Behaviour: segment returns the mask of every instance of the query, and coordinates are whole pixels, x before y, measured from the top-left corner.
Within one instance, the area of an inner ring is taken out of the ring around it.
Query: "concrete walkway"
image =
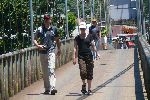
[[[139,90],[138,92],[138,89],[141,85],[136,83],[135,83],[137,79],[135,78],[134,65],[134,49],[125,49],[123,50],[108,50],[100,51],[101,56],[100,60],[95,61],[94,76],[92,88],[92,90],[94,93],[93,95],[89,96],[82,95],[80,91],[81,90],[81,86],[82,84],[80,79],[78,65],[73,66],[72,62],[71,62],[63,66],[56,71],[57,79],[57,87],[58,93],[55,95],[46,95],[42,94],[44,91],[43,85],[43,81],[41,80],[26,88],[22,91],[13,97],[10,98],[10,100],[84,100],[82,99],[89,100],[145,100],[143,99],[139,99],[136,97],[143,96]],[[138,87],[138,88],[136,88],[137,86],[134,85],[138,85]]]

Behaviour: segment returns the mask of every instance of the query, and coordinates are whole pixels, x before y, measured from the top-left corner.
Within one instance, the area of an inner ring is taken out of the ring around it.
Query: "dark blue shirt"
[[[91,25],[93,26],[89,27],[89,34],[92,34],[92,36],[94,40],[98,40],[99,38],[99,34],[100,30],[96,28],[96,26]]]
[[[55,27],[54,26],[48,29],[43,26],[41,26],[41,28],[40,26],[36,32],[37,38],[38,38],[40,43],[38,44],[43,45],[44,45],[44,47],[46,50],[41,50],[38,52],[43,53],[47,53],[47,50],[51,49],[51,50],[54,49],[55,49],[56,45],[55,47],[55,42],[54,41],[55,37],[58,37],[59,36],[57,32],[57,28]]]

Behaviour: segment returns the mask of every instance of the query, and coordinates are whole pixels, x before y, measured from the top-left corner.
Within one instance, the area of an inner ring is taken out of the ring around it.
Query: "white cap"
[[[84,22],[80,22],[79,27],[80,28],[86,28],[86,23]]]

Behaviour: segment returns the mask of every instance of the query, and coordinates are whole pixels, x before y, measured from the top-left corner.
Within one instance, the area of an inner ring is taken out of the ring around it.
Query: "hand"
[[[73,60],[73,64],[76,65],[77,61],[77,59],[75,57]]]
[[[61,54],[61,50],[59,48],[57,51],[57,56],[58,58]]]
[[[38,49],[41,50],[45,50],[43,47],[43,45],[37,45]]]
[[[100,56],[97,52],[96,59],[96,60],[100,59]]]

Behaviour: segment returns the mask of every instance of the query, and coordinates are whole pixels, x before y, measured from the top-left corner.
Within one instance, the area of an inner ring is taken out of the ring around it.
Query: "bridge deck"
[[[13,97],[10,98],[10,100],[84,100],[82,99],[89,100],[144,100],[144,97],[142,93],[142,86],[140,81],[140,77],[138,68],[134,67],[134,49],[125,49],[123,50],[112,50],[100,51],[101,57],[101,59],[96,61],[95,62],[94,74],[94,78],[92,87],[94,94],[90,96],[83,96],[80,91],[81,89],[81,84],[82,84],[79,76],[79,72],[78,65],[74,66],[71,62],[63,66],[56,71],[57,79],[57,87],[58,93],[55,95],[44,95],[42,94],[44,90],[43,85],[43,81],[41,80],[26,88],[22,91]]]

